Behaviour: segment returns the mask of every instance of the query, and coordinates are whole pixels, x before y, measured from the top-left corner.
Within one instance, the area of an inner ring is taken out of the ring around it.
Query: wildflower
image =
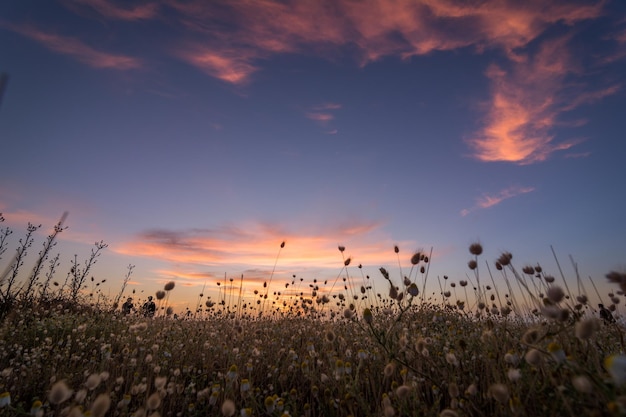
[[[533,366],[537,367],[538,366],[542,363],[542,357],[540,352],[536,349],[530,349],[525,355],[524,357],[527,363],[528,363]]]
[[[156,377],[154,381],[154,385],[157,390],[160,390],[164,388],[167,381],[167,377],[162,377]]]
[[[0,408],[4,408],[5,406],[9,406],[11,403],[11,397],[9,392],[6,391],[1,394],[0,395]]]
[[[447,363],[454,366],[458,366],[459,364],[458,360],[454,354],[455,353],[449,352],[445,354],[445,359]]]
[[[539,337],[539,330],[536,328],[532,328],[528,330],[527,330],[522,337],[521,340],[524,344],[532,345],[536,343],[538,341]]]
[[[87,379],[85,383],[85,386],[91,391],[92,391],[99,386],[98,385],[101,383],[102,377],[98,374],[95,373],[90,375]]]
[[[364,321],[368,324],[372,324],[373,320],[373,316],[371,311],[369,308],[365,308],[363,313],[363,317]]]
[[[230,381],[230,382],[235,381],[238,375],[238,369],[236,365],[232,365],[226,375],[226,379]]]
[[[75,399],[76,403],[82,403],[85,399],[87,395],[87,391],[86,389],[82,389],[78,391],[77,392],[75,395]]]
[[[611,355],[605,359],[604,364],[605,368],[609,373],[613,380],[617,385],[623,385],[626,381],[626,355]]]
[[[469,246],[469,250],[470,254],[477,256],[481,255],[483,251],[482,245],[480,243],[476,242],[474,243],[473,243]]]
[[[157,300],[161,300],[165,298],[166,294],[165,291],[160,290],[156,292],[156,296]]]
[[[414,297],[415,297],[419,294],[419,290],[416,284],[415,283],[411,283],[408,288],[407,290],[410,295]]]
[[[91,413],[93,417],[103,417],[109,409],[111,401],[109,394],[104,393],[98,395],[94,401],[90,409]]]
[[[242,408],[240,412],[241,417],[252,417],[253,413],[253,409],[251,408]]]
[[[169,282],[165,284],[164,289],[166,291],[171,291],[175,286],[175,282],[173,281],[169,281]]]
[[[591,382],[587,376],[581,375],[577,375],[579,376],[574,376],[572,379],[572,383],[574,387],[578,392],[588,394],[592,393],[593,389]]]
[[[400,385],[396,390],[396,394],[400,399],[404,399],[408,397],[412,389],[412,387],[407,385]]]
[[[154,410],[158,408],[161,404],[161,397],[158,392],[155,392],[149,396],[146,402],[146,406],[148,410]]]
[[[35,400],[32,405],[30,411],[30,415],[38,417],[43,416],[43,412],[42,403],[40,400]]]
[[[234,415],[236,410],[236,409],[235,405],[233,401],[229,399],[226,399],[222,405],[221,410],[222,414],[226,417],[230,417]]]
[[[522,377],[520,369],[516,368],[510,368],[507,372],[507,376],[510,381],[513,382],[519,381],[518,380]]]
[[[509,397],[509,393],[508,389],[506,385],[500,383],[496,383],[489,387],[489,392],[492,397],[497,401],[504,404],[508,401]]]
[[[50,403],[57,405],[62,403],[67,400],[71,397],[73,392],[67,385],[64,380],[62,380],[55,383],[52,387],[48,395],[48,400],[49,398]]]
[[[459,397],[460,393],[458,386],[456,383],[453,382],[449,384],[448,388],[448,392],[450,396],[450,397],[455,398]]]
[[[554,342],[552,342],[547,346],[548,351],[554,360],[558,363],[559,363],[563,362],[566,358],[565,352],[564,352],[562,348],[558,343]]]
[[[519,355],[511,351],[508,351],[504,356],[504,358],[505,362],[514,366],[518,366],[517,365],[519,362]]]
[[[547,294],[548,299],[554,303],[558,303],[562,301],[565,296],[565,294],[562,288],[558,286],[552,286],[547,289]]]
[[[351,309],[347,308],[343,311],[344,318],[349,319],[351,319],[353,315],[353,311]]]
[[[264,401],[264,403],[267,413],[269,414],[273,413],[273,412],[275,408],[275,401],[274,397],[270,396],[267,396]]]
[[[390,405],[384,407],[384,417],[391,417],[395,416],[395,409]]]
[[[598,328],[599,324],[598,320],[595,318],[590,318],[585,320],[577,322],[575,328],[575,334],[577,338],[581,340],[585,340],[590,339]]]
[[[390,378],[393,374],[395,370],[395,366],[393,363],[389,363],[385,366],[384,370],[383,375],[384,373],[385,378]]]
[[[473,396],[477,394],[478,392],[478,390],[475,384],[471,384],[465,391],[465,394],[469,396]]]

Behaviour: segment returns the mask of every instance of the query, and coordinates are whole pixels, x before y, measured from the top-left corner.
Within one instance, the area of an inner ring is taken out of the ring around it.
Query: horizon
[[[605,302],[614,287],[604,278],[609,271],[626,271],[626,198],[621,191],[626,176],[624,130],[626,55],[626,4],[619,1],[528,1],[523,7],[512,1],[465,2],[395,1],[216,1],[147,0],[129,3],[112,0],[69,0],[40,3],[28,0],[0,4],[0,74],[8,76],[0,81],[0,210],[13,233],[0,260],[0,271],[5,269],[28,222],[42,226],[26,260],[34,262],[41,242],[65,212],[70,212],[53,254],[62,253],[57,281],[64,279],[74,255],[84,261],[95,241],[108,243],[92,274],[106,281],[107,294],[116,296],[129,264],[135,265],[127,291],[146,297],[175,280],[172,302],[178,312],[194,304],[203,287],[217,291],[217,283],[244,277],[247,295],[272,278],[272,291],[297,278],[304,282],[341,280],[345,258],[351,257],[350,276],[369,275],[379,289],[386,284],[377,268],[387,268],[398,286],[414,252],[433,250],[428,290],[437,293],[444,274],[457,283],[470,277],[468,245],[479,241],[485,249],[478,263],[482,275],[504,251],[512,252],[515,268],[540,264],[546,273],[576,288],[576,267],[591,299],[598,298],[588,282],[592,278]]]

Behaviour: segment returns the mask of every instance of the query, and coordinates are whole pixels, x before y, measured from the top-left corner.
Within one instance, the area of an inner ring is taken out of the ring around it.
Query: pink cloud
[[[107,0],[66,0],[65,4],[75,10],[79,9],[81,7],[89,8],[106,17],[123,20],[138,20],[151,19],[157,16],[159,7],[157,3],[145,3],[129,7],[125,7],[115,4],[115,2]]]
[[[3,26],[20,34],[38,42],[47,48],[53,51],[61,54],[68,55],[81,62],[95,68],[126,70],[138,68],[143,65],[139,59],[127,56],[107,53],[97,50],[74,38],[46,32],[29,25],[15,25],[6,23],[1,26]]]
[[[332,114],[328,113],[309,112],[305,114],[309,119],[321,122],[326,122],[330,121],[334,119],[334,117]]]
[[[467,141],[473,151],[473,156],[481,161],[490,162],[498,161],[528,164],[543,161],[556,151],[569,149],[578,143],[578,140],[567,140],[556,142],[551,130],[556,125],[560,123],[558,119],[563,113],[581,105],[599,100],[618,91],[621,86],[615,85],[592,91],[586,86],[578,85],[572,89],[567,79],[582,72],[580,64],[570,53],[567,36],[543,42],[535,54],[516,53],[516,60],[510,61],[506,69],[502,66],[492,65],[486,73],[491,82],[491,97],[486,107],[487,111],[482,129]]]
[[[486,193],[476,199],[475,205],[471,208],[462,209],[460,213],[463,217],[469,214],[469,213],[478,209],[484,209],[492,207],[499,204],[505,200],[515,197],[519,195],[529,193],[536,189],[533,187],[524,187],[512,186],[494,194],[488,194]]]
[[[242,50],[223,50],[213,49],[207,46],[195,45],[182,49],[175,53],[180,58],[201,70],[211,76],[233,84],[242,84],[247,82],[252,74],[259,69],[249,62],[254,58],[254,54],[246,53]]]

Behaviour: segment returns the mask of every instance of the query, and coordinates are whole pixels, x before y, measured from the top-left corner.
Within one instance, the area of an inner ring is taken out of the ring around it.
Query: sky
[[[537,265],[561,280],[557,260],[570,287],[577,287],[574,261],[591,297],[590,276],[607,303],[606,272],[626,269],[626,197],[624,190],[626,143],[626,3],[622,1],[394,0],[133,0],[9,0],[0,3],[0,72],[8,75],[0,105],[0,205],[4,226],[14,230],[0,264],[4,271],[29,222],[42,225],[25,270],[32,266],[44,239],[65,211],[69,213],[53,253],[62,254],[57,280],[64,280],[73,259],[86,260],[95,241],[108,243],[92,272],[96,278],[108,280],[101,291],[111,298],[119,292],[128,264],[135,265],[126,293],[142,298],[174,280],[170,303],[179,310],[196,305],[199,293],[218,298],[218,283],[243,277],[246,298],[269,281],[271,292],[282,289],[295,277],[305,284],[369,275],[381,293],[386,291],[379,267],[388,268],[397,284],[408,272],[414,251],[430,253],[428,291],[437,293],[444,274],[452,282],[475,277],[468,267],[470,243],[481,242],[485,252],[478,258],[481,275],[504,250],[512,253],[515,266]]]

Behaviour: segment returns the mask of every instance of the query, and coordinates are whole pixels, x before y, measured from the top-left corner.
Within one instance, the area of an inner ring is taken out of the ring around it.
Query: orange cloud
[[[111,54],[94,49],[77,39],[65,36],[45,32],[29,25],[15,25],[0,22],[2,26],[38,42],[47,48],[58,53],[70,56],[83,63],[96,68],[126,70],[138,68],[142,66],[141,60],[128,56]]]
[[[569,52],[567,36],[543,42],[535,54],[517,54],[515,61],[510,61],[507,69],[493,64],[486,73],[491,82],[491,98],[488,104],[484,127],[472,138],[468,140],[476,158],[486,162],[500,161],[527,164],[545,160],[555,151],[568,149],[577,144],[578,140],[568,140],[557,143],[551,129],[558,123],[558,117],[565,112],[581,105],[595,101],[617,92],[621,86],[615,85],[594,91],[577,85],[575,89],[570,87],[567,81],[567,76],[573,76],[582,71],[578,62]]]
[[[216,229],[199,229],[179,231],[165,230],[153,230],[142,233],[129,241],[111,248],[114,252],[126,255],[140,256],[170,263],[172,266],[168,269],[172,274],[190,281],[201,282],[210,277],[218,278],[225,270],[255,270],[249,275],[267,279],[278,258],[278,266],[280,270],[289,275],[303,269],[341,269],[343,265],[342,255],[338,250],[338,244],[346,245],[345,256],[355,255],[352,264],[364,263],[378,265],[394,261],[392,250],[394,243],[377,235],[380,224],[373,222],[356,222],[323,230],[294,232],[266,225],[255,224],[242,228],[227,227]],[[279,248],[282,241],[286,241],[285,248]],[[158,273],[164,279],[168,277]]]
[[[305,114],[309,119],[321,122],[326,122],[330,121],[334,119],[334,117],[332,114],[326,113],[309,112]]]
[[[534,187],[523,187],[513,186],[500,191],[495,194],[484,194],[480,197],[476,199],[476,204],[471,208],[461,210],[461,215],[464,216],[468,215],[469,213],[478,209],[483,209],[495,206],[503,201],[519,195],[531,192],[535,190]]]

